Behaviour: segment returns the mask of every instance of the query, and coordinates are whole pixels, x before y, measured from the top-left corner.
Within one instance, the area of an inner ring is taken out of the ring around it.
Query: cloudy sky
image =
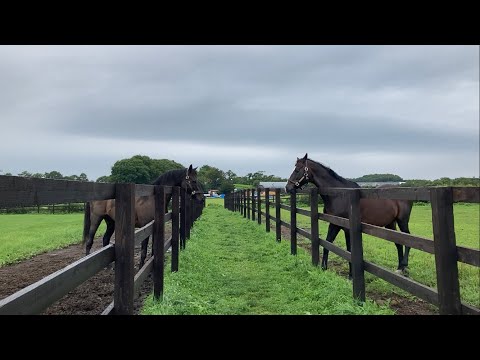
[[[257,171],[288,177],[297,158],[308,152],[310,158],[326,164],[344,177],[356,177],[372,173],[395,173],[406,179],[479,176],[479,46],[412,46],[0,46],[0,173],[60,171],[64,175],[86,173],[90,180],[109,174],[114,161],[140,154],[159,159],[172,159],[185,165],[201,166],[207,164],[242,175]]]

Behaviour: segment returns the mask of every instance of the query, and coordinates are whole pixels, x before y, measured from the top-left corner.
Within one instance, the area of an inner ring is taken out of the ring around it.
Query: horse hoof
[[[397,269],[395,272],[395,273],[403,276],[408,277],[409,273],[408,275],[408,270],[406,269]]]

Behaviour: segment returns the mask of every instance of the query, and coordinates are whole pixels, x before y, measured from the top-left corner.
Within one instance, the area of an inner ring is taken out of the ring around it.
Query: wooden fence
[[[48,204],[83,202],[95,200],[116,199],[115,245],[111,244],[85,257],[5,298],[0,301],[0,314],[39,314],[53,303],[103,269],[110,263],[115,262],[115,273],[114,300],[102,314],[133,314],[134,296],[149,273],[153,270],[154,294],[155,298],[162,298],[163,292],[164,258],[166,250],[171,246],[172,252],[171,271],[178,271],[179,259],[179,246],[184,248],[194,222],[201,214],[203,206],[187,195],[185,191],[178,187],[126,184],[112,184],[29,178],[10,176],[0,176],[0,208],[6,208],[24,206],[38,206]],[[135,197],[155,195],[155,215],[154,220],[142,228],[135,230],[135,220],[134,203]],[[134,245],[153,234],[153,249],[155,256],[149,259],[138,272],[134,275]],[[166,194],[172,194],[172,211],[164,214]],[[165,224],[168,220],[172,222],[172,236],[165,240]]]
[[[480,267],[480,250],[456,245],[454,227],[453,202],[463,202],[480,203],[480,192],[478,187],[441,187],[421,188],[384,188],[376,189],[326,188],[319,190],[315,188],[297,193],[310,194],[310,210],[296,208],[296,194],[290,195],[290,206],[280,204],[280,191],[276,189],[275,204],[265,198],[265,212],[261,211],[261,197],[253,197],[253,191],[243,190],[227,194],[225,198],[225,208],[234,211],[238,211],[248,219],[252,210],[252,220],[255,220],[255,212],[258,224],[261,224],[261,214],[265,219],[266,231],[270,232],[270,220],[275,221],[276,239],[280,242],[282,225],[291,229],[291,254],[296,254],[297,246],[297,233],[311,240],[312,244],[312,264],[318,266],[319,261],[320,245],[331,251],[352,264],[353,296],[365,302],[365,284],[364,271],[368,272],[426,301],[439,307],[440,314],[480,314],[480,309],[461,302],[460,295],[457,261]],[[360,222],[360,198],[387,199],[399,199],[417,201],[427,201],[431,203],[434,240],[424,238]],[[429,287],[363,259],[362,233],[370,235],[435,255],[437,289]],[[318,220],[326,221],[350,230],[351,253],[319,237]],[[318,194],[347,197],[350,201],[349,219],[318,213]],[[296,213],[310,217],[311,223],[310,233],[296,226]],[[280,215],[281,208],[290,211],[290,223],[283,221]],[[275,205],[275,217],[270,214],[270,205]],[[264,189],[268,195],[270,189]]]

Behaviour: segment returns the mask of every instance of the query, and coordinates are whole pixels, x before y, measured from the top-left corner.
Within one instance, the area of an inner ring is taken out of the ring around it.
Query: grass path
[[[238,214],[225,210],[222,206],[210,203],[206,207],[202,216],[195,224],[185,250],[180,253],[180,271],[176,273],[166,272],[164,298],[162,302],[155,302],[151,295],[146,299],[142,314],[388,314],[394,313],[387,305],[381,307],[369,300],[361,307],[352,299],[352,283],[332,272],[324,272],[312,266],[310,256],[301,248],[297,256],[291,256],[288,242],[276,243],[273,233],[265,233],[264,227],[245,219]]]

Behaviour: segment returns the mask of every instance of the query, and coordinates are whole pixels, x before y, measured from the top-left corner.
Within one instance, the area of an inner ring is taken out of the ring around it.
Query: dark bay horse
[[[88,204],[85,210],[90,215],[85,217],[83,243],[86,243],[86,256],[90,253],[91,248],[93,244],[93,239],[98,228],[102,220],[106,221],[107,229],[103,237],[103,246],[108,245],[115,229],[115,199],[92,201]],[[189,168],[172,170],[166,172],[158,177],[151,185],[178,186],[184,189],[194,198],[198,201],[203,201],[204,196],[197,183],[197,171],[191,164]],[[154,196],[142,196],[135,199],[135,227],[142,227],[146,225],[154,219],[155,207]],[[143,265],[146,255],[149,236],[142,241],[142,252],[141,256],[140,267]],[[168,194],[166,198],[166,205],[165,212],[168,212],[168,205],[173,194]]]
[[[404,200],[376,199],[365,199],[361,198],[360,205],[361,221],[370,224],[396,230],[396,222],[402,232],[410,233],[408,226],[413,202]],[[286,191],[290,193],[295,193],[296,189],[300,188],[310,181],[320,189],[329,187],[350,188],[361,188],[358,184],[352,181],[345,179],[329,168],[320,163],[307,158],[307,154],[301,159],[297,158],[294,170],[290,177],[286,186]],[[324,213],[344,218],[348,218],[349,199],[345,198],[328,195],[320,195],[324,202]],[[405,254],[401,244],[396,244],[398,255],[398,265],[397,272],[407,275],[407,270],[410,247],[405,246]],[[340,230],[344,231],[345,235],[347,250],[351,251],[349,230],[334,224],[330,223],[328,229],[326,241],[333,242]],[[324,248],[322,260],[322,269],[326,270],[329,250]],[[351,277],[351,263],[350,266],[349,276]]]

